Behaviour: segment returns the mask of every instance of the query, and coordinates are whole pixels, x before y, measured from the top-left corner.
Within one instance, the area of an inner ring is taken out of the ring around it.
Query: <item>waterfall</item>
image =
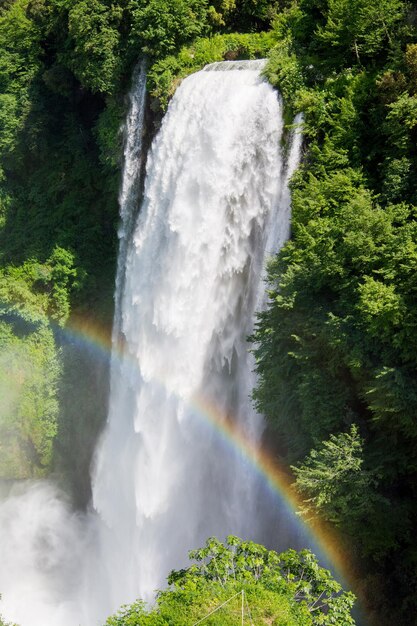
[[[282,149],[283,125],[282,101],[261,75],[262,61],[214,63],[185,79],[177,90],[148,155],[141,211],[135,214],[140,183],[145,88],[144,65],[136,72],[126,130],[125,164],[120,199],[121,210],[120,247],[116,284],[110,407],[107,425],[97,448],[92,476],[93,498],[91,511],[83,516],[72,514],[59,492],[49,484],[35,483],[0,504],[0,591],[5,599],[0,613],[24,626],[95,626],[120,605],[140,597],[151,600],[156,589],[162,587],[170,569],[186,565],[188,550],[202,545],[208,536],[234,534],[260,541],[268,539],[268,510],[272,506],[261,489],[260,480],[241,455],[221,434],[221,422],[237,422],[247,439],[259,446],[265,425],[252,407],[250,396],[254,383],[253,358],[248,351],[247,337],[253,329],[255,311],[264,305],[264,269],[267,256],[278,250],[290,234],[290,203],[288,181],[299,160],[301,137],[294,132],[287,157]],[[274,520],[276,536],[285,534],[285,520],[276,513]]]
[[[108,425],[97,456],[93,482],[93,505],[112,532],[112,541],[105,546],[115,572],[114,598],[139,595],[148,599],[163,583],[166,572],[184,562],[189,548],[200,545],[210,534],[222,537],[229,533],[250,537],[263,536],[255,478],[239,455],[231,453],[205,417],[201,405],[211,407],[221,419],[237,419],[248,438],[258,442],[263,430],[262,419],[254,412],[249,399],[253,384],[253,365],[246,339],[252,330],[255,308],[264,289],[261,278],[267,250],[277,249],[289,235],[288,170],[281,147],[283,128],[282,104],[275,91],[260,76],[263,61],[216,63],[185,79],[178,89],[148,156],[143,204],[126,261],[126,276],[121,301],[121,328],[126,350],[113,377]],[[299,156],[299,139],[293,145],[288,167],[293,169]]]
[[[122,180],[119,196],[120,216],[120,224],[118,232],[119,240],[119,250],[117,262],[115,296],[115,309],[113,329],[113,345],[117,342],[120,330],[121,316],[121,305],[120,298],[123,291],[127,251],[131,236],[140,194],[141,173],[143,162],[143,145],[146,90],[146,70],[147,60],[143,58],[133,72],[132,87],[129,94],[129,106],[125,128],[124,157]]]

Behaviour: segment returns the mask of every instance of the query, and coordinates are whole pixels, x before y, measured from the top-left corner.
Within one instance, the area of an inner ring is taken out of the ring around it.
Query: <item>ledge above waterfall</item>
[[[203,69],[203,71],[227,71],[246,70],[260,72],[263,70],[267,62],[267,59],[258,59],[256,60],[247,60],[225,61],[216,62],[206,65]]]

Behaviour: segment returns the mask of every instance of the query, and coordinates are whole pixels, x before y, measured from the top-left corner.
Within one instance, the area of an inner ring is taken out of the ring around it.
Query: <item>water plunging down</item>
[[[226,418],[238,419],[249,437],[257,441],[262,433],[262,420],[252,409],[250,396],[253,385],[253,365],[246,340],[252,329],[255,309],[262,299],[265,288],[261,281],[266,252],[278,249],[288,236],[290,221],[288,179],[298,159],[300,143],[298,135],[286,166],[281,149],[283,126],[282,105],[275,91],[259,76],[263,61],[213,64],[184,80],[176,93],[148,157],[143,205],[126,260],[126,273],[122,304],[121,332],[125,341],[125,355],[113,370],[111,403],[107,429],[99,450],[93,482],[94,507],[113,532],[113,541],[117,544],[116,583],[133,597],[138,592],[148,600],[171,568],[183,562],[189,548],[201,544],[210,534],[222,537],[231,532],[245,537],[260,537],[263,527],[254,477],[238,456],[229,453],[203,420],[197,406],[201,399]]]
[[[144,58],[136,67],[133,74],[132,88],[129,94],[130,103],[125,128],[125,140],[123,173],[119,196],[120,218],[120,224],[118,232],[119,240],[119,247],[117,263],[115,293],[115,309],[113,329],[113,345],[116,345],[121,322],[121,296],[123,292],[127,251],[130,242],[140,196],[140,186],[144,152],[143,145],[146,92],[146,62]]]
[[[144,89],[143,69],[136,76],[136,104],[133,98],[129,121],[121,202],[122,227],[115,299],[116,306],[109,420],[97,449],[94,469],[92,512],[82,517],[71,515],[51,486],[38,485],[0,505],[0,590],[4,596],[4,614],[24,626],[94,626],[118,606],[139,597],[151,599],[155,589],[162,586],[170,569],[184,565],[188,549],[201,545],[210,534],[222,538],[231,533],[263,542],[269,533],[268,504],[260,496],[258,478],[239,455],[231,451],[204,418],[200,405],[208,405],[226,420],[238,420],[247,437],[257,444],[263,432],[262,418],[252,410],[250,395],[254,384],[252,356],[248,352],[247,337],[252,331],[255,311],[262,307],[265,297],[263,280],[266,256],[277,250],[289,236],[290,208],[288,181],[299,160],[301,136],[294,133],[286,159],[281,146],[283,127],[282,105],[275,91],[260,77],[263,61],[216,63],[185,79],[175,94],[148,156],[142,207],[135,225],[135,200],[139,178],[138,159],[141,151]],[[277,544],[286,524],[278,515],[272,543]],[[32,605],[28,611],[18,602],[30,588]],[[23,554],[19,533],[26,533]],[[32,514],[40,506],[43,515]]]

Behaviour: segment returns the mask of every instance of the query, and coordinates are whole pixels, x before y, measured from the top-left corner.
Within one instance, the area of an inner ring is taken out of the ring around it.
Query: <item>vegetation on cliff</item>
[[[416,16],[410,5],[394,0],[375,5],[364,0],[323,2],[304,0],[281,13],[274,26],[285,44],[272,51],[266,73],[270,81],[281,88],[290,112],[304,111],[305,153],[303,163],[292,184],[293,223],[291,240],[269,266],[270,308],[261,314],[254,338],[260,382],[255,392],[256,403],[279,433],[282,455],[295,465],[297,483],[310,516],[312,508],[339,527],[366,574],[362,581],[378,624],[394,622],[400,612],[402,624],[413,623],[416,599],[411,576],[417,565],[413,536],[416,520],[417,385],[416,368],[417,310],[415,300],[417,233],[416,135],[417,69]],[[376,591],[386,580],[396,596]]]

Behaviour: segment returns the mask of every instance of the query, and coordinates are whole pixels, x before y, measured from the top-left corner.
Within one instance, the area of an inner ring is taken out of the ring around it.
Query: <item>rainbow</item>
[[[343,579],[350,582],[351,572],[346,560],[346,556],[341,547],[341,540],[337,533],[326,524],[317,518],[312,521],[306,521],[296,513],[302,508],[302,500],[293,486],[293,479],[287,467],[274,456],[264,449],[260,449],[247,435],[237,421],[224,416],[213,404],[209,403],[200,396],[195,396],[189,408],[196,410],[200,417],[210,424],[231,447],[242,456],[263,479],[272,492],[276,494],[289,511],[293,514],[299,523],[318,546],[333,567]]]
[[[275,495],[311,539],[313,544],[318,547],[321,560],[328,561],[324,565],[335,570],[343,585],[348,586],[358,593],[357,582],[353,567],[344,549],[339,534],[317,517],[313,520],[305,520],[296,514],[302,507],[302,500],[294,488],[293,479],[287,468],[266,450],[259,449],[236,420],[224,415],[215,405],[200,395],[195,395],[188,404],[188,408],[226,443],[231,449],[245,460]],[[131,361],[132,367],[137,367],[136,360],[125,352],[123,344],[112,346],[109,330],[86,318],[75,318],[64,328],[59,328],[58,333],[66,340],[92,352],[95,358],[109,361],[110,357],[117,360]],[[156,381],[160,385],[165,388],[161,381]]]
[[[233,420],[223,414],[212,402],[208,402],[202,395],[196,395],[191,400],[188,406],[209,428],[217,433],[235,453],[239,454],[255,471],[269,488],[279,499],[302,527],[319,549],[332,568],[336,570],[339,577],[350,586],[355,586],[355,576],[347,555],[343,549],[341,539],[337,532],[324,522],[316,518],[312,520],[305,520],[296,514],[302,507],[302,500],[294,488],[293,479],[287,467],[268,451],[259,448],[248,436],[239,424],[238,420]],[[109,359],[112,352],[112,358],[131,360],[133,367],[137,367],[136,361],[126,353],[121,345],[112,348],[110,335],[104,329],[84,319],[78,319],[65,329],[65,334],[76,341],[88,345],[93,348],[98,357]],[[165,387],[161,381],[157,381],[161,386]]]

